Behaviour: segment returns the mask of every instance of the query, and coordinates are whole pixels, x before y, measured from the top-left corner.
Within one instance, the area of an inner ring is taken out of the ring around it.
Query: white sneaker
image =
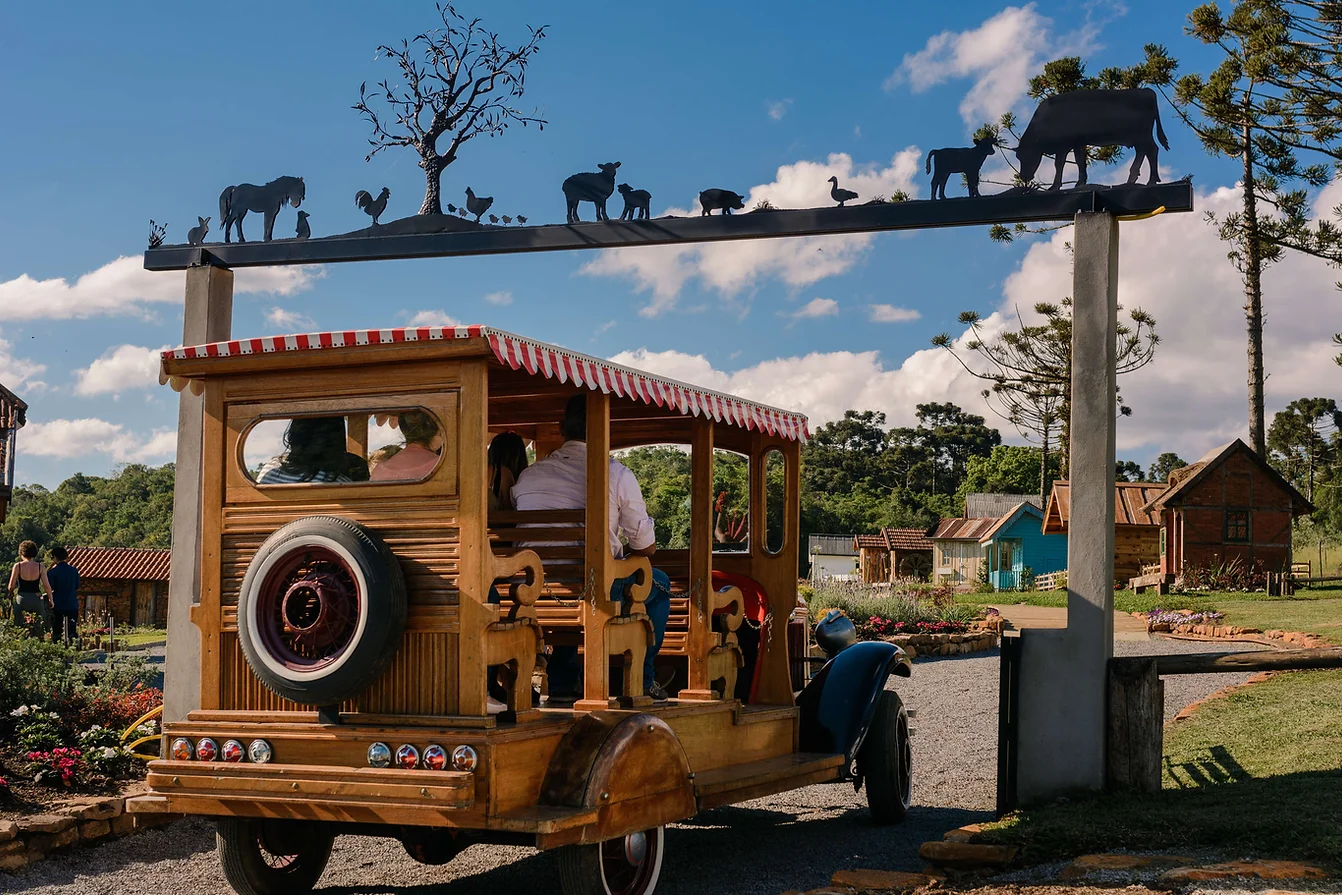
[[[492,715],[496,715],[506,711],[506,704],[503,703],[492,698],[487,698],[487,714]]]

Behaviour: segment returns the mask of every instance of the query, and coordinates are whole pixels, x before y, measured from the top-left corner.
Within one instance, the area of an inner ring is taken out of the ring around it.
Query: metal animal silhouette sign
[[[995,154],[996,140],[992,137],[984,137],[974,141],[974,147],[964,148],[942,148],[928,151],[924,173],[933,174],[931,199],[946,199],[945,186],[950,175],[957,173],[964,174],[970,197],[980,197],[979,184],[981,168],[988,156]]]
[[[264,229],[264,241],[270,241],[273,237],[274,223],[280,209],[286,205],[290,205],[297,209],[305,197],[305,186],[302,177],[282,176],[261,186],[247,183],[226,187],[219,197],[220,222],[224,231],[224,243],[230,242],[230,230],[236,225],[239,242],[245,242],[242,227],[243,218],[249,212],[263,213]]]
[[[590,172],[571,175],[562,183],[562,190],[565,197],[567,209],[567,223],[575,223],[579,221],[578,208],[580,202],[589,201],[594,204],[596,219],[600,221],[609,220],[606,210],[606,202],[615,190],[616,171],[622,163],[616,162],[598,164],[599,173]]]
[[[1044,99],[1034,113],[1015,150],[1022,180],[1032,181],[1044,155],[1055,155],[1055,176],[1050,190],[1059,190],[1068,153],[1074,156],[1078,169],[1077,187],[1087,184],[1086,150],[1091,147],[1114,146],[1132,147],[1136,153],[1126,182],[1131,185],[1137,181],[1143,159],[1149,162],[1148,186],[1159,182],[1157,139],[1166,150],[1169,146],[1161,124],[1157,93],[1150,88],[1073,91]]]

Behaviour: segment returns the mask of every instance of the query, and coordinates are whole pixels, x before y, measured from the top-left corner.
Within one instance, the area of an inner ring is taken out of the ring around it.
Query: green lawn
[[[982,839],[1019,845],[1025,862],[1037,863],[1119,848],[1139,850],[1219,849],[1229,857],[1295,858],[1342,868],[1342,670],[1286,673],[1202,705],[1190,719],[1166,726],[1164,789],[1155,795],[1107,794],[1020,812],[988,827]]]
[[[1115,610],[1125,612],[1145,612],[1157,608],[1202,610],[1212,608],[1215,595],[1169,595],[1161,596],[1151,593],[1136,594],[1127,590],[1115,592]],[[960,594],[956,596],[957,602],[973,605],[1006,605],[1023,603],[1034,606],[1045,606],[1062,607],[1067,605],[1067,594],[1065,590],[1052,591],[981,593]]]
[[[1327,592],[1297,592],[1297,598],[1310,593],[1321,594],[1310,598],[1272,601],[1254,600],[1235,600],[1217,601],[1217,608],[1226,614],[1226,624],[1270,630],[1298,631],[1317,634],[1332,643],[1342,645],[1342,597],[1335,591]]]
[[[139,646],[143,644],[166,640],[167,634],[165,629],[134,630],[129,633],[116,635],[116,641],[119,648]]]

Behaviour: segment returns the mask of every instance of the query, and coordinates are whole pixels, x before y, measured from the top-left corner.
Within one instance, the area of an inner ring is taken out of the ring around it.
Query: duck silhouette
[[[845,201],[855,200],[859,197],[856,192],[839,187],[838,179],[835,175],[828,179],[833,185],[830,192],[833,199],[838,203],[838,207],[844,207]]]

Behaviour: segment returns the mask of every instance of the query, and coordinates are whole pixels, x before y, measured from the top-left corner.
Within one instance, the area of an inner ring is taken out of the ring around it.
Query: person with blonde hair
[[[414,410],[398,414],[398,427],[406,444],[398,451],[373,465],[370,481],[419,481],[430,475],[439,462],[443,441],[441,429],[433,416],[423,410]]]

